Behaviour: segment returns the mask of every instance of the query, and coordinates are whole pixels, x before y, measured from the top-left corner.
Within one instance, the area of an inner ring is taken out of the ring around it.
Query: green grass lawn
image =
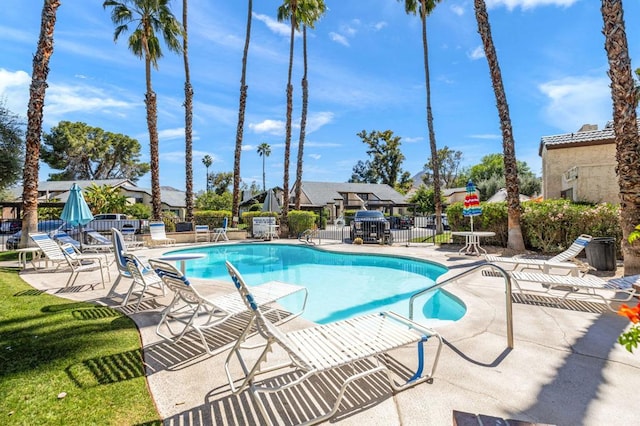
[[[106,425],[159,424],[157,412],[146,385],[139,334],[132,320],[115,310],[90,304],[70,301],[35,290],[22,280],[15,269],[0,268],[0,396],[0,416],[5,419],[2,424],[43,425],[74,425],[95,424]]]
[[[409,242],[422,243],[437,243],[446,244],[451,242],[451,232],[446,231],[440,234],[434,236],[414,238]]]

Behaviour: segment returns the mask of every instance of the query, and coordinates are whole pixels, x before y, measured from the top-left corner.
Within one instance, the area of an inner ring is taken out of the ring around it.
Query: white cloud
[[[26,116],[28,101],[29,86],[31,82],[31,78],[30,75],[23,71],[18,71],[12,72],[0,67],[0,99],[6,100],[6,108],[10,110],[13,113],[22,116]]]
[[[329,32],[329,36],[332,41],[336,42],[345,46],[349,47],[350,45],[346,37],[340,34],[333,32]]]
[[[257,147],[253,145],[247,144],[243,144],[241,147],[241,151],[252,151],[256,149],[257,149]]]
[[[373,28],[377,31],[379,31],[386,27],[388,25],[387,22],[383,21],[381,21],[374,24],[373,23]]]
[[[280,120],[273,120],[267,119],[257,124],[250,123],[248,127],[258,134],[263,133],[280,136],[285,134],[285,123]]]
[[[319,160],[322,156],[319,154],[310,154],[307,156],[315,160]]]
[[[607,77],[567,77],[562,79],[550,81],[539,85],[537,89],[548,98],[548,103],[544,110],[545,117],[548,122],[561,129],[568,132],[578,130],[582,124],[589,123],[593,124],[610,120],[612,112],[611,95],[609,87],[610,81]]]
[[[319,129],[325,125],[330,123],[333,121],[334,115],[332,112],[318,112],[320,113],[310,114],[308,117],[306,127],[306,133],[309,134]]]
[[[85,85],[77,85],[71,86],[63,84],[55,84],[51,83],[47,91],[45,110],[48,122],[58,123],[67,114],[74,112],[93,113],[110,114],[122,116],[123,109],[132,109],[141,105],[138,103],[132,103],[116,99],[107,94],[104,89]]]
[[[498,140],[502,139],[502,136],[498,134],[475,134],[468,136],[475,139],[492,140]]]
[[[269,16],[261,14],[253,13],[253,17],[258,20],[262,22],[266,25],[269,30],[278,35],[283,36],[290,37],[291,31],[291,27],[290,23],[280,22],[274,19]],[[298,36],[300,33],[296,32],[295,36]]]
[[[579,0],[486,0],[487,8],[492,8],[500,6],[504,6],[510,11],[518,7],[522,8],[524,10],[531,9],[535,8],[539,6],[548,6],[569,7]]]
[[[478,46],[466,55],[472,60],[477,60],[485,57],[484,48],[480,45],[481,46]]]
[[[158,132],[158,136],[160,140],[166,141],[168,140],[183,139],[185,138],[185,131],[184,127],[179,128],[161,130]]]
[[[463,7],[460,5],[452,5],[450,8],[450,9],[455,15],[462,16],[464,13],[465,12]]]

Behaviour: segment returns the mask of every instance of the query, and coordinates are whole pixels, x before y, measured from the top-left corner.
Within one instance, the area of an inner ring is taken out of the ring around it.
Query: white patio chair
[[[175,244],[176,240],[172,238],[168,238],[166,234],[164,222],[149,222],[150,236],[150,245],[154,246],[159,245],[171,245]]]
[[[337,322],[286,332],[281,331],[260,311],[260,305],[234,266],[226,261],[227,268],[252,316],[249,323],[227,357],[224,365],[231,391],[236,395],[248,388],[265,421],[271,424],[271,418],[267,412],[264,401],[274,394],[305,382],[317,374],[348,366],[354,369],[344,368],[332,377],[342,381],[335,401],[327,412],[308,422],[315,423],[328,419],[335,414],[350,384],[355,381],[384,371],[391,387],[395,392],[428,380],[432,381],[442,347],[442,339],[438,333],[392,312],[365,315]],[[417,344],[418,366],[414,375],[403,383],[398,384],[382,355],[394,349]],[[422,343],[432,339],[438,343],[431,367],[423,374],[426,355]],[[275,346],[288,353],[289,360],[279,365],[270,365],[267,358]],[[261,381],[255,377],[259,374],[272,371],[285,367],[290,374],[279,376],[278,379]],[[256,326],[262,344],[248,346],[246,340]],[[243,372],[243,377],[233,377],[230,361],[235,356]],[[307,383],[312,387],[313,379]],[[288,397],[282,392],[283,399]]]
[[[517,257],[505,257],[493,255],[485,255],[486,262],[512,265],[512,271],[538,270],[544,273],[550,273],[552,270],[561,269],[574,276],[583,275],[593,268],[586,263],[575,257],[582,252],[592,239],[592,235],[582,234],[576,239],[568,249],[548,259],[536,259]]]
[[[188,331],[193,330],[198,334],[206,351],[212,355],[224,349],[229,345],[224,345],[217,347],[210,346],[205,337],[205,331],[220,325],[230,318],[248,311],[237,291],[219,296],[209,298],[202,296],[194,285],[176,268],[172,264],[156,259],[150,259],[149,264],[162,279],[164,283],[174,294],[174,298],[164,311],[156,329],[158,335],[169,340],[180,341]],[[264,313],[273,313],[278,319],[276,323],[280,324],[291,320],[299,316],[305,309],[308,294],[306,287],[275,281],[271,281],[251,288],[255,297],[265,308]],[[305,293],[298,312],[281,315],[282,311],[273,306],[273,302],[299,292]]]
[[[121,305],[126,306],[130,301],[132,296],[137,296],[137,301],[134,309],[134,313],[138,312],[141,302],[165,296],[166,292],[164,284],[160,277],[154,271],[146,268],[142,260],[132,253],[127,253],[123,255],[126,260],[127,267],[132,277],[132,283]]]
[[[223,227],[215,228],[214,229],[211,234],[211,241],[213,242],[217,242],[221,239],[223,241],[229,241],[229,239],[226,232],[226,221],[224,221]]]
[[[209,226],[207,225],[195,225],[195,241],[196,243],[201,241],[208,242],[210,241],[210,233]]]
[[[144,242],[136,240],[136,230],[133,228],[126,227],[119,231],[123,238],[124,243],[127,248],[131,250],[144,247]]]

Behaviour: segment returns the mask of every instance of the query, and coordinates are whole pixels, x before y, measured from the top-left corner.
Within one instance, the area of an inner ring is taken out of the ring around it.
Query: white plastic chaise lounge
[[[163,311],[161,319],[156,328],[156,333],[163,338],[177,342],[184,337],[188,331],[193,330],[198,334],[206,351],[212,355],[226,349],[228,345],[212,348],[205,339],[205,331],[214,327],[218,326],[232,317],[247,312],[247,308],[241,299],[237,291],[219,296],[207,298],[201,295],[198,291],[182,273],[171,264],[157,259],[149,259],[150,265],[161,278],[166,286],[175,293],[173,300]],[[266,283],[250,287],[257,301],[266,307],[262,314],[273,313],[278,319],[278,325],[287,322],[299,316],[305,310],[308,293],[306,287],[275,281],[270,281]],[[284,314],[273,305],[277,300],[301,292],[303,297],[300,308],[297,312]]]
[[[133,300],[132,298],[137,296],[137,300],[133,312],[137,313],[142,302],[166,296],[166,290],[163,282],[159,276],[152,270],[146,267],[142,260],[132,253],[125,253],[123,255],[129,272],[132,278],[132,282],[127,293],[124,297],[120,306],[125,307]]]
[[[542,294],[559,299],[559,305],[567,299],[591,299],[602,300],[611,311],[618,311],[611,303],[628,301],[636,295],[634,285],[640,285],[640,275],[629,276],[607,280],[588,274],[581,277],[562,275],[554,275],[538,272],[511,272],[512,281],[515,285],[515,289],[523,294]],[[534,286],[523,287],[523,283],[534,283]]]
[[[47,234],[43,233],[33,233],[28,235],[43,253],[45,261],[50,261],[56,266],[56,270],[61,266],[70,267],[71,273],[65,285],[66,288],[74,284],[80,272],[100,270],[103,289],[105,285],[104,268],[108,270],[108,266],[104,260],[104,256],[98,255],[86,255],[78,254],[74,246],[68,243],[61,246]]]
[[[201,241],[208,242],[210,241],[210,230],[208,225],[195,225],[195,229],[194,234],[196,243]]]
[[[577,259],[576,256],[582,252],[592,239],[592,235],[582,234],[576,239],[568,249],[548,259],[540,259],[524,258],[516,256],[514,257],[505,257],[493,255],[485,255],[485,260],[490,263],[508,264],[513,266],[512,271],[535,270],[550,274],[551,270],[561,269],[574,276],[583,275],[588,272],[592,268],[586,263]]]
[[[150,238],[150,243],[152,246],[161,245],[171,245],[175,244],[176,240],[172,238],[167,237],[164,222],[149,222]]]
[[[269,400],[269,394],[274,395],[272,400],[287,399],[290,394],[287,389],[300,385],[312,388],[315,382],[314,376],[326,372],[339,383],[331,383],[332,392],[337,392],[336,399],[333,405],[323,399],[304,413],[288,414],[293,417],[319,412],[322,406],[326,411],[303,424],[314,424],[328,419],[336,413],[350,384],[375,374],[385,373],[393,391],[398,391],[425,381],[432,382],[442,347],[442,339],[437,332],[392,312],[364,315],[332,323],[286,332],[280,330],[260,311],[260,305],[234,266],[227,261],[227,268],[252,316],[245,330],[231,350],[225,362],[225,369],[231,390],[235,396],[248,389],[265,422],[271,424],[272,418],[267,411],[264,400]],[[386,362],[385,353],[408,345],[417,345],[418,367],[412,377],[400,384]],[[430,339],[437,343],[433,361],[428,369],[425,365],[426,352],[422,345]],[[289,359],[280,365],[269,362],[268,357],[277,346],[287,354]],[[258,374],[270,372],[283,368],[287,374],[266,380],[257,379]],[[256,327],[262,343],[249,346],[245,340]],[[237,370],[237,364],[229,365],[235,357],[244,377],[234,377],[232,372]],[[298,392],[292,389],[291,395]],[[361,392],[362,388],[353,392]]]

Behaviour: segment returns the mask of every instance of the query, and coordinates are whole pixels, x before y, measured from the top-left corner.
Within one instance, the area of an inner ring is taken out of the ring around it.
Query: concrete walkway
[[[572,304],[570,309],[560,308],[544,299],[525,303],[516,296],[513,305],[514,348],[507,348],[506,304],[504,280],[476,272],[447,286],[446,290],[460,298],[467,306],[466,316],[454,323],[436,327],[446,341],[432,385],[424,383],[396,394],[391,394],[383,382],[373,379],[358,384],[330,422],[345,425],[450,425],[454,410],[465,412],[545,424],[570,425],[637,424],[636,394],[640,388],[640,353],[630,354],[616,342],[617,337],[629,324],[626,319],[603,309],[602,305],[586,302]],[[130,315],[139,327],[144,347],[148,384],[160,414],[167,425],[248,425],[262,422],[248,394],[231,395],[223,368],[228,349],[215,356],[207,355],[198,341],[186,339],[177,345],[162,340],[154,333],[160,310],[169,299],[146,305],[144,311]],[[434,261],[451,268],[447,276],[455,275],[481,262],[478,258],[458,255],[453,251],[432,246],[394,246],[326,244],[321,249],[409,256]],[[105,299],[107,290],[82,283],[97,283],[99,277],[80,274],[77,287],[62,292],[67,273],[35,271],[31,268],[21,274],[22,278],[35,288],[73,300],[89,301],[114,306],[116,301]],[[286,405],[295,407],[288,414],[274,413],[273,421],[282,424],[296,424],[312,417],[314,409],[308,405],[310,388],[283,395],[272,408],[276,412]],[[198,280],[197,284],[212,294],[232,291],[231,284]],[[402,349],[391,354],[399,365],[413,366],[415,354]],[[300,317],[283,326],[286,330],[303,327],[310,324]],[[153,258],[170,249],[141,249],[138,254]],[[112,279],[118,275],[112,265]]]

